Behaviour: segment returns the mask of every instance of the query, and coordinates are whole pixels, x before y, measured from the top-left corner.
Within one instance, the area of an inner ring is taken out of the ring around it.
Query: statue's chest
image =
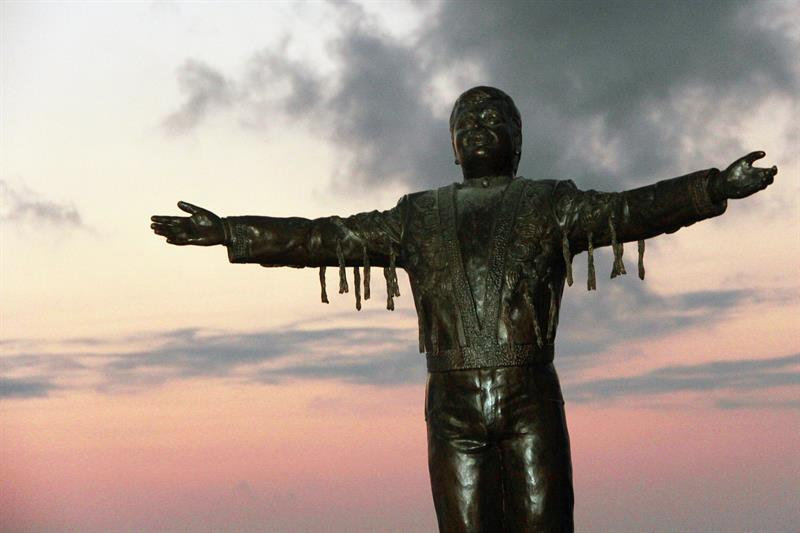
[[[452,281],[460,272],[475,288],[477,280],[489,275],[488,269],[544,269],[556,259],[559,232],[549,205],[547,191],[531,182],[526,186],[509,192],[517,196],[517,201],[512,213],[507,212],[514,203],[514,197],[504,197],[502,188],[452,190],[452,200],[443,201],[445,192],[430,191],[410,199],[403,240],[404,264],[414,283],[426,292],[430,290],[445,291],[450,290]],[[491,261],[492,252],[503,249],[502,258]],[[457,247],[459,253],[453,253],[453,244]]]
[[[466,188],[457,190],[455,194],[455,218],[456,232],[467,275],[471,277],[478,275],[484,270],[488,262],[488,254],[491,249],[491,243],[493,235],[494,223],[501,204],[504,188],[500,187],[484,189],[480,188]]]

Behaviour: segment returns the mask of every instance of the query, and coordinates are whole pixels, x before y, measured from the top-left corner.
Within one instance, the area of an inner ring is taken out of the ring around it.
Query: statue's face
[[[509,115],[503,102],[492,99],[466,105],[459,110],[453,126],[453,145],[457,161],[464,167],[476,166],[499,169],[508,167],[513,160],[515,148],[513,119]]]

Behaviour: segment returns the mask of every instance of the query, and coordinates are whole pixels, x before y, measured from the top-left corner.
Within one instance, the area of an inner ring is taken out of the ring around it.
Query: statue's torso
[[[560,250],[560,231],[548,201],[553,182],[534,182],[519,178],[507,191],[502,186],[483,189],[468,189],[455,186],[409,195],[405,202],[402,246],[403,264],[410,278],[420,324],[420,350],[427,352],[429,370],[444,370],[550,362],[565,269]]]

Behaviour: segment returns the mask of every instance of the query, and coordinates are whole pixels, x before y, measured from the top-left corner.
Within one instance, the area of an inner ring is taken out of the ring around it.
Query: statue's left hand
[[[177,206],[182,210],[192,215],[187,217],[155,215],[151,217],[151,229],[158,235],[166,237],[168,243],[176,245],[187,245],[210,246],[224,243],[225,234],[222,220],[214,213],[204,208],[181,201]]]
[[[755,151],[735,161],[720,174],[719,193],[723,198],[744,198],[764,189],[772,183],[778,171],[776,165],[769,168],[761,168],[752,166],[753,162],[764,157],[766,152],[760,151]]]

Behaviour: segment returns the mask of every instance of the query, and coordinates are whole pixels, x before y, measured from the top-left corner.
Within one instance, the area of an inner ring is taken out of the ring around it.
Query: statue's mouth
[[[481,130],[469,133],[464,140],[464,146],[470,148],[477,148],[490,146],[496,143],[496,138],[492,133],[486,130]]]

